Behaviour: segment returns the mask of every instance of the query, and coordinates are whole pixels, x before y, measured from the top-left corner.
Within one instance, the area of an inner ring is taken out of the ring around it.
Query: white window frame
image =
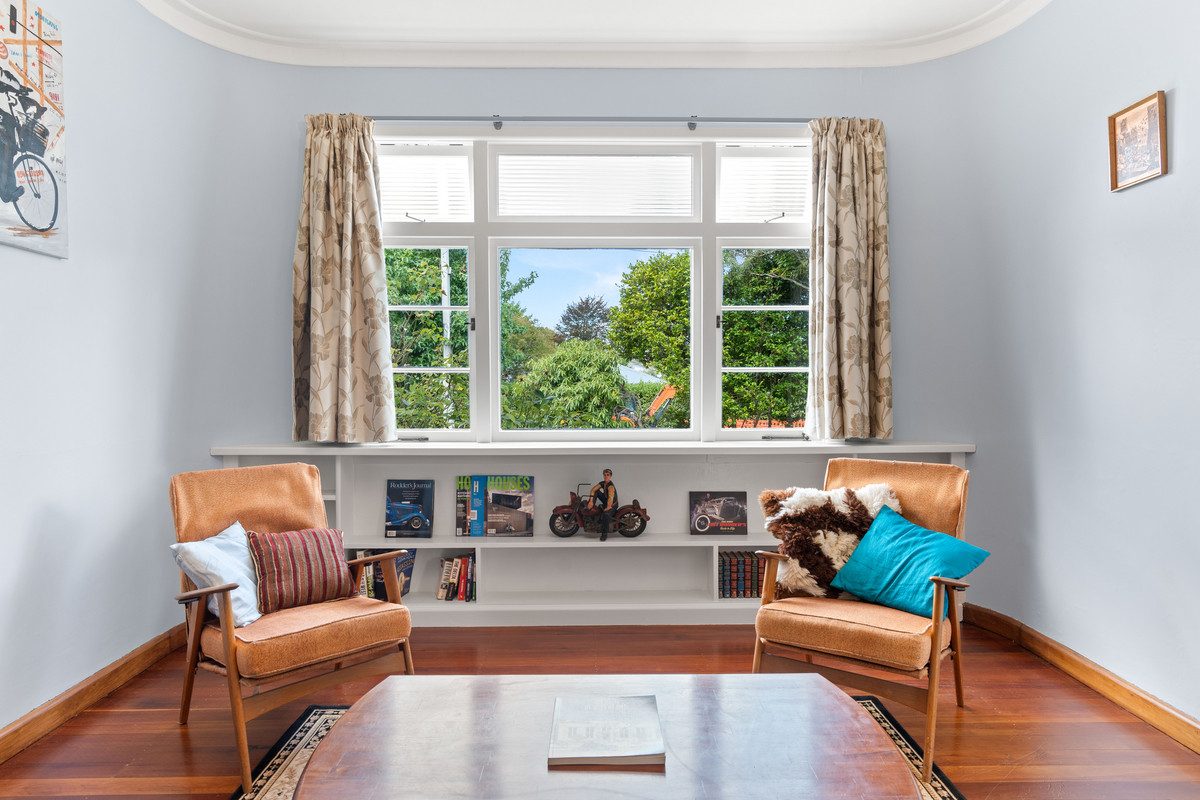
[[[456,125],[437,127],[382,122],[375,127],[381,139],[470,141],[475,221],[451,223],[395,221],[384,222],[385,246],[468,247],[471,316],[477,323],[469,345],[471,393],[471,429],[461,430],[401,430],[399,439],[426,438],[439,441],[706,441],[762,439],[764,434],[798,437],[803,429],[725,429],[721,428],[720,332],[715,323],[722,305],[722,247],[810,248],[809,218],[786,218],[762,223],[717,223],[718,142],[791,143],[809,139],[807,128],[703,126],[692,133],[677,127],[559,126],[506,125],[500,132]],[[657,429],[505,431],[500,428],[499,391],[498,249],[515,246],[559,246],[620,247],[633,245],[692,248],[692,426],[686,430]],[[693,189],[699,196],[697,221],[672,218],[634,221],[611,218],[512,219],[494,217],[493,154],[522,145],[541,153],[551,146],[585,150],[588,145],[629,145],[632,151],[646,152],[649,145],[662,145],[677,152],[699,152]],[[810,358],[816,358],[810,341]]]
[[[718,439],[735,440],[761,440],[765,434],[781,438],[797,437],[805,428],[723,428],[722,378],[727,371],[748,374],[798,374],[810,374],[812,351],[811,340],[809,348],[810,364],[803,367],[724,367],[722,362],[724,325],[719,329],[715,349],[717,368],[715,400],[717,413]],[[763,312],[768,311],[803,311],[811,314],[811,266],[810,271],[810,304],[752,305],[725,305],[723,299],[723,252],[727,249],[809,249],[811,262],[810,237],[755,238],[721,238],[717,240],[717,254],[718,260],[715,278],[717,289],[718,314],[723,316],[726,312],[735,311]]]
[[[473,390],[478,384],[479,360],[477,356],[476,337],[469,328],[467,342],[468,366],[465,370],[458,368],[399,367],[392,363],[391,373],[393,377],[398,374],[467,374],[469,382],[469,426],[459,429],[400,429],[397,441],[433,439],[444,441],[475,441],[479,417],[477,392]],[[444,305],[387,305],[390,326],[391,311],[409,312],[466,311],[469,322],[475,319],[477,290],[476,274],[480,271],[477,264],[474,237],[437,237],[431,238],[384,236],[383,241],[384,249],[465,249],[467,253],[468,306]]]

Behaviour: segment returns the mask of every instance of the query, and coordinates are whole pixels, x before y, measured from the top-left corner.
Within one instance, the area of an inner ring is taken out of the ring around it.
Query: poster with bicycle
[[[33,0],[0,1],[4,28],[0,33],[0,243],[62,258],[67,257],[65,139],[62,30],[59,21]]]

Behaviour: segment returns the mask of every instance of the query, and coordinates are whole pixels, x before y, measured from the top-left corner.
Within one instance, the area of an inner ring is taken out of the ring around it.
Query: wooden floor
[[[966,710],[955,708],[951,683],[944,683],[937,761],[970,800],[1118,800],[1200,800],[1200,757],[1016,646],[969,625],[964,627],[968,694]],[[190,726],[182,729],[176,722],[183,658],[179,650],[117,692],[0,767],[0,797],[152,797],[227,798],[238,784],[224,680],[202,671],[198,677]],[[418,673],[693,673],[749,671],[752,636],[751,626],[420,629],[412,636]],[[375,683],[369,680],[327,691],[279,709],[249,724],[254,763],[308,704],[350,704]],[[893,714],[915,735],[922,729],[923,715],[889,702]]]

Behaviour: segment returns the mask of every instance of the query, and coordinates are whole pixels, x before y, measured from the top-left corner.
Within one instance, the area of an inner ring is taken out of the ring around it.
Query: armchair
[[[235,628],[230,593],[236,583],[197,589],[182,572],[178,602],[186,607],[187,635],[186,667],[180,709],[180,725],[187,725],[196,669],[204,669],[227,677],[243,789],[248,791],[252,783],[246,723],[276,707],[324,687],[372,675],[414,673],[410,643],[411,619],[401,600],[402,588],[394,563],[404,550],[348,561],[355,587],[360,584],[365,566],[382,561],[387,601],[357,596],[272,612],[241,628]],[[317,468],[302,463],[181,473],[172,477],[169,490],[178,542],[197,541],[217,534],[236,521],[253,530],[267,533],[328,526]],[[207,599],[217,595],[220,615],[208,614]]]
[[[948,656],[952,659],[958,707],[964,705],[962,658],[957,594],[966,590],[968,583],[930,575],[935,587],[931,619],[858,600],[805,597],[775,599],[777,570],[786,557],[776,552],[757,551],[767,562],[760,608],[756,616],[756,636],[752,672],[810,672],[820,674],[837,684],[862,689],[900,702],[926,714],[922,779],[930,781],[935,741],[940,663]],[[830,459],[824,489],[855,488],[872,483],[889,483],[896,493],[905,517],[921,526],[961,538],[964,524],[969,472],[958,467],[942,464],[879,461],[864,459]],[[880,670],[926,681],[924,688],[829,665],[826,660],[854,668]]]

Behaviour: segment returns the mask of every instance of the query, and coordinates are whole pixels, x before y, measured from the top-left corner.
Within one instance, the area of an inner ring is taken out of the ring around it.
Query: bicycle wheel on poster
[[[20,197],[13,201],[19,216],[30,228],[39,231],[47,231],[54,227],[59,210],[59,202],[57,181],[50,167],[42,158],[31,153],[20,153],[12,164],[16,185],[24,190]]]

